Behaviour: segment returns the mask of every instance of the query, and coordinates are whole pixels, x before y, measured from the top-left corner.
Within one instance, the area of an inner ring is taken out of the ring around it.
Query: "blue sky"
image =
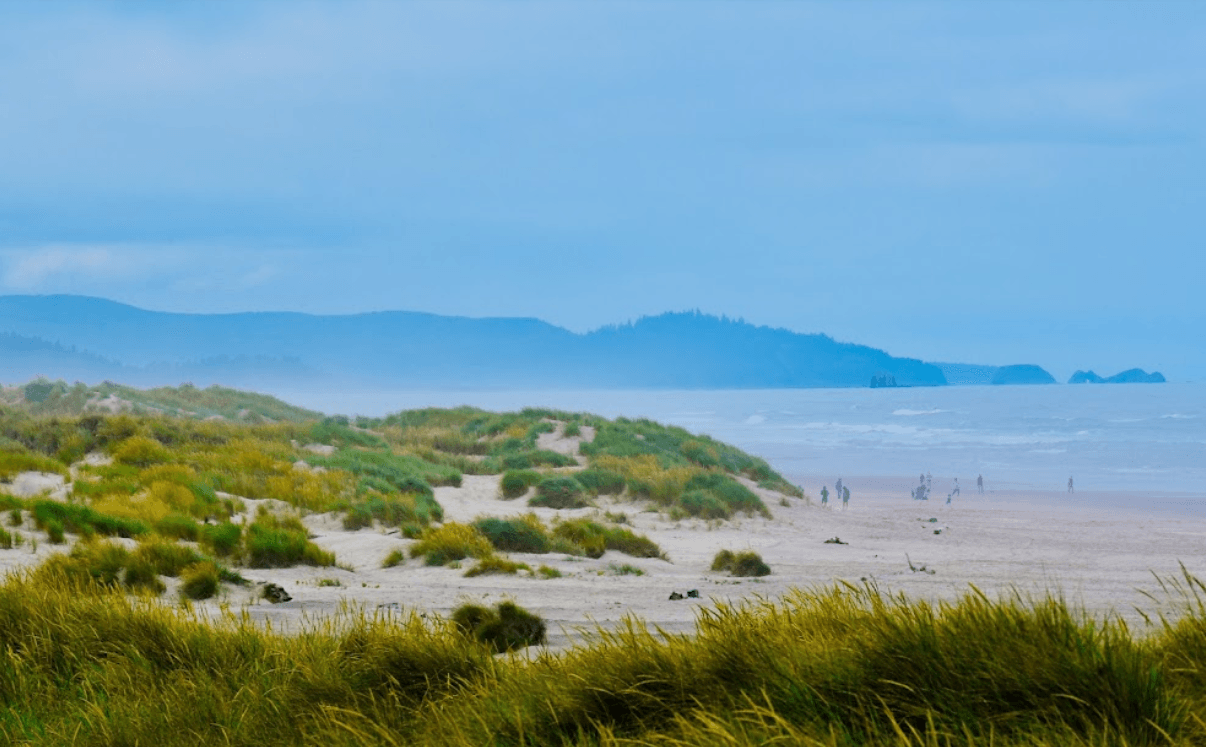
[[[0,16],[0,293],[83,293],[162,310],[208,312],[281,309],[323,313],[405,309],[472,316],[533,316],[579,331],[668,310],[701,310],[882,347],[893,353],[941,361],[1038,362],[1061,378],[1084,366],[1107,375],[1130,365],[1162,370],[1173,379],[1206,379],[1203,237],[1206,230],[1206,5],[1197,2],[764,2],[522,3],[5,3]]]

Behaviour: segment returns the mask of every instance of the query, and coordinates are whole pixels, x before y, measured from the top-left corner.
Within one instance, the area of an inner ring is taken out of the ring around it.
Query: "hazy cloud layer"
[[[0,121],[0,279],[3,292],[82,292],[169,310],[292,309],[319,313],[401,308],[467,315],[528,315],[580,330],[669,309],[695,308],[876,345],[902,355],[1010,364],[1022,356],[1047,366],[1181,368],[1185,377],[1206,375],[1206,356],[1181,335],[1206,323],[1196,279],[1206,274],[1200,209],[1206,189],[1206,11],[1197,3],[1054,3],[264,3],[167,5],[28,2],[0,8],[0,91],[8,103]]]

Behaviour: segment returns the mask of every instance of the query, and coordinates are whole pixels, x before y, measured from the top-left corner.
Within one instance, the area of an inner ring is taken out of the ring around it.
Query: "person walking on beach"
[[[979,494],[984,494],[984,486],[983,479],[982,475],[978,475],[977,480],[977,486]]]
[[[843,486],[842,491],[843,511],[848,507],[850,496],[850,492],[847,486]]]
[[[1067,493],[1074,493],[1074,489],[1073,478],[1070,476],[1068,480],[1067,487]]]
[[[829,494],[828,486],[824,486],[820,492],[821,498],[821,502],[822,506],[827,506],[828,502]]]
[[[838,478],[835,484],[835,491],[834,496],[835,500],[841,499],[843,492],[843,483],[841,478]]]
[[[960,487],[958,483],[958,478],[954,478],[954,486],[952,494],[956,495],[960,495],[961,493]],[[949,504],[949,499],[948,502]]]

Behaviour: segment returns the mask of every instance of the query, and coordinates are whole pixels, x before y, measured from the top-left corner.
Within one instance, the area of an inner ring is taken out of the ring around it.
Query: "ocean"
[[[957,476],[966,493],[982,474],[988,487],[1065,492],[1069,476],[1082,491],[1132,491],[1197,512],[1206,510],[1206,383],[1170,383],[1121,385],[975,386],[885,389],[513,391],[432,391],[276,392],[287,401],[326,412],[377,415],[418,407],[468,404],[498,411],[537,405],[610,416],[646,417],[709,435],[763,457],[788,478],[801,484],[814,476],[846,477],[932,474],[947,481]]]

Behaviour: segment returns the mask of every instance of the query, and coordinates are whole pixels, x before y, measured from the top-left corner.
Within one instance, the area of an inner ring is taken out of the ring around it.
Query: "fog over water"
[[[1079,385],[857,389],[613,391],[442,391],[276,392],[289,401],[327,412],[374,415],[418,407],[469,404],[497,411],[540,405],[613,417],[646,417],[709,435],[763,457],[786,476],[802,483],[808,476],[838,476],[934,474],[936,490],[958,476],[966,493],[981,473],[989,487],[1065,491],[1069,475],[1081,491],[1125,490],[1141,492],[1166,502],[1188,500],[1206,512],[1206,383],[1172,383],[1156,385]]]

